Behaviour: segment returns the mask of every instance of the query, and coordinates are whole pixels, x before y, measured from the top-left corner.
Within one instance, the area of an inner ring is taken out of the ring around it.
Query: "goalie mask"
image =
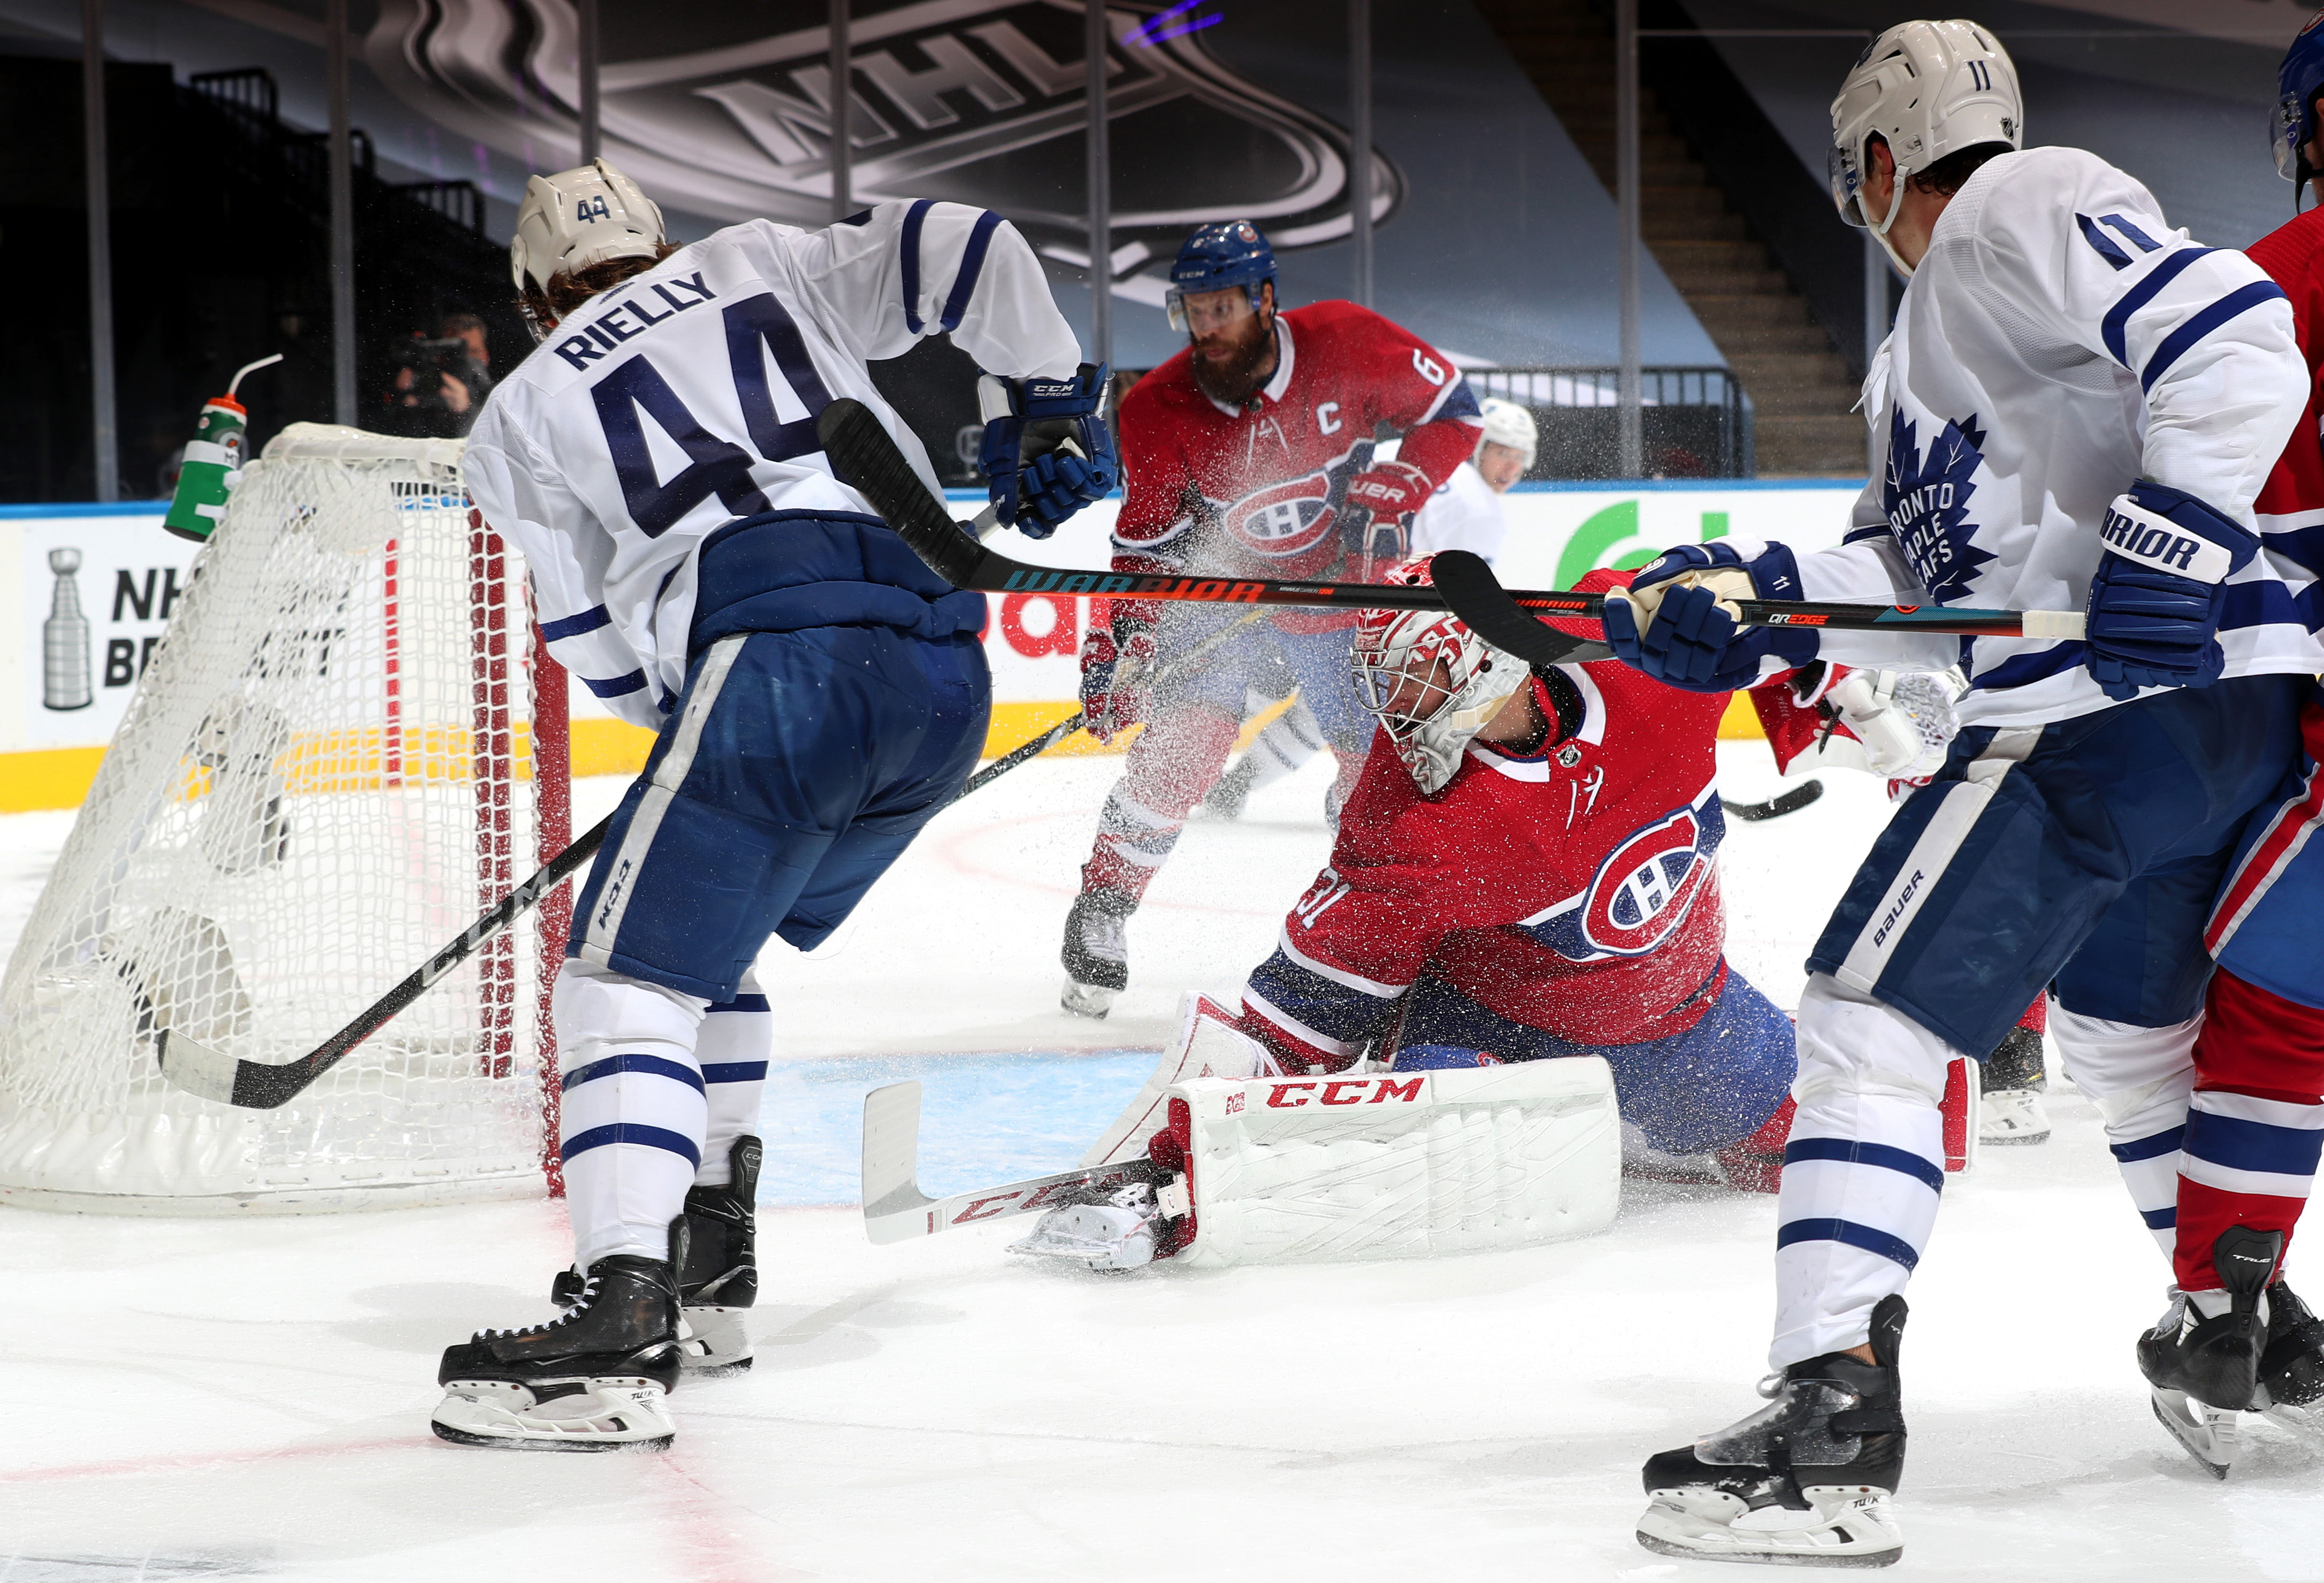
[[[1524,661],[1478,637],[1450,612],[1365,610],[1360,616],[1351,654],[1351,667],[1359,700],[1381,722],[1398,757],[1425,795],[1432,796],[1452,780],[1469,743],[1531,676]],[[1434,585],[1427,556],[1403,565],[1385,581],[1406,585]]]

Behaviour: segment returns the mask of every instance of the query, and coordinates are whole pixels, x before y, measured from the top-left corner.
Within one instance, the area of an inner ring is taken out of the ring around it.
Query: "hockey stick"
[[[1037,567],[1000,555],[962,530],[929,492],[875,416],[861,403],[843,397],[828,405],[817,419],[819,437],[836,472],[857,489],[923,561],[956,587],[986,592],[1105,595],[1139,599],[1350,609],[1452,610],[1486,639],[1536,666],[1611,657],[1605,645],[1546,629],[1527,612],[1591,621],[1601,618],[1603,594],[1504,590],[1482,561],[1465,551],[1440,552],[1433,565],[1439,586],[1120,574]],[[2023,612],[1819,602],[1738,602],[1744,624],[1957,635],[2081,639],[2085,621],[2080,612]],[[1461,599],[1443,586],[1450,576],[1462,584]]]
[[[1762,822],[1784,815],[1810,805],[1820,798],[1823,791],[1821,780],[1811,779],[1768,800],[1758,803],[1738,803],[1721,797],[1721,806],[1726,815],[1748,822]]]
[[[922,1085],[915,1081],[874,1089],[864,1099],[861,1187],[867,1237],[873,1244],[883,1245],[948,1230],[963,1225],[1008,1218],[1056,1206],[1065,1193],[1081,1189],[1101,1191],[1152,1179],[1152,1166],[1143,1157],[1095,1167],[1082,1168],[990,1189],[931,1199],[920,1191],[916,1175]]]
[[[314,1051],[289,1063],[271,1064],[236,1059],[164,1028],[156,1035],[156,1055],[165,1078],[175,1087],[197,1096],[245,1109],[272,1109],[295,1098],[348,1054],[576,871],[601,846],[612,822],[611,815],[580,836],[474,923],[466,930]]]
[[[1085,710],[1076,710],[1073,714],[971,776],[954,800],[957,801],[1038,755],[1083,728],[1086,720]],[[1158,670],[1144,686],[1149,690],[1158,689],[1265,614],[1255,610],[1205,638]]]

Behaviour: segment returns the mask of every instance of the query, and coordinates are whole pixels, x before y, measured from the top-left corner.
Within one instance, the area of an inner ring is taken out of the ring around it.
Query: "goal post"
[[[564,676],[539,642],[521,556],[473,511],[461,480],[459,442],[397,439],[333,426],[296,424],[251,465],[149,665],[0,982],[0,1203],[160,1214],[335,1210],[556,1192],[556,1073],[548,996],[570,913],[567,889],[479,952],[288,1106],[254,1112],[189,1096],[164,1081],[153,1050],[165,1026],[244,1060],[292,1061],[344,1025],[565,845],[571,833]]]

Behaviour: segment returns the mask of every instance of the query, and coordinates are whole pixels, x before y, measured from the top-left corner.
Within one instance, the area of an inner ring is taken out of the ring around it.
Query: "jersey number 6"
[[[748,475],[755,459],[739,446],[711,434],[685,405],[648,357],[641,354],[614,368],[591,391],[629,514],[648,538],[659,538],[713,492],[734,517],[746,517],[771,509]],[[781,462],[820,451],[815,419],[831,402],[793,319],[772,293],[761,293],[724,308],[725,338],[737,398],[752,446],[765,461]],[[640,416],[641,408],[688,457],[690,464],[665,484],[657,476]],[[768,352],[807,414],[787,424],[779,419],[767,375]]]

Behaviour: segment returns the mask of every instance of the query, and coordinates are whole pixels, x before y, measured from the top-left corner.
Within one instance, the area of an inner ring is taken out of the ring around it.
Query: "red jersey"
[[[1405,433],[1400,457],[1438,485],[1474,451],[1482,427],[1479,405],[1458,369],[1425,342],[1383,317],[1348,301],[1329,301],[1281,312],[1277,318],[1277,363],[1273,375],[1240,410],[1218,404],[1198,388],[1187,350],[1145,375],[1122,400],[1118,426],[1126,497],[1114,530],[1115,570],[1305,579],[1331,576],[1348,554],[1367,548],[1351,540],[1365,514],[1342,512],[1348,481],[1370,465],[1378,424]],[[1316,612],[1293,621],[1341,626],[1354,619],[1345,612]]]
[[[2311,572],[2324,571],[2324,544],[2311,549],[2298,534],[2324,525],[2324,442],[2320,442],[2324,382],[2324,208],[2308,210],[2255,244],[2246,253],[2287,293],[2294,316],[2296,336],[2310,369],[2310,389],[2306,409],[2254,504],[2267,549],[2287,557]]]
[[[1243,994],[1247,1026],[1292,1061],[1327,1067],[1343,1065],[1385,1026],[1396,1002],[1425,971],[1499,1016],[1579,1044],[1623,1045],[1669,1037],[1694,1026],[1716,998],[1701,993],[1720,970],[1724,924],[1715,858],[1726,827],[1716,787],[1716,732],[1729,696],[1671,689],[1617,660],[1557,667],[1564,686],[1531,681],[1545,718],[1560,721],[1563,738],[1528,757],[1473,741],[1455,778],[1429,798],[1379,738],[1344,809],[1331,863],[1286,920],[1277,952],[1250,976]],[[1628,583],[1628,573],[1594,572],[1577,585],[1589,593]]]

